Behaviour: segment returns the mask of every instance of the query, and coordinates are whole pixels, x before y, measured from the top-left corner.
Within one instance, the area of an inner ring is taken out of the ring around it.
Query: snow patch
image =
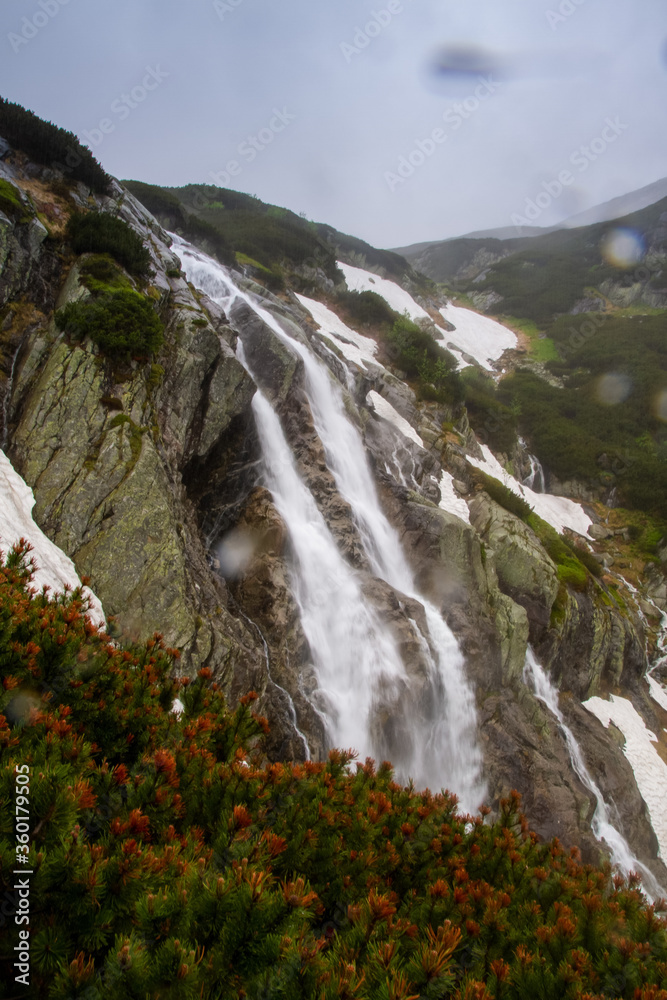
[[[76,589],[82,585],[72,560],[45,535],[31,517],[35,501],[32,490],[16,472],[4,452],[0,450],[0,547],[5,553],[22,537],[33,545],[32,553],[38,568],[33,578],[33,586],[39,589],[46,585],[56,592],[62,592],[66,585]],[[105,617],[101,603],[89,588],[84,588],[84,593],[91,599],[90,616],[97,625],[104,625]]]
[[[480,460],[468,455],[467,461],[489,475],[499,480],[514,493],[524,499],[534,510],[536,514],[560,533],[567,528],[585,537],[592,522],[579,504],[569,499],[544,493],[537,493],[528,487],[521,484],[504,469],[487,446],[481,445],[484,459]]]
[[[648,673],[647,679],[651,696],[666,712],[667,710],[667,691],[662,684],[649,674]]]
[[[349,327],[329,308],[320,302],[302,295],[298,295],[299,302],[306,308],[320,328],[321,333],[331,339],[344,357],[366,371],[368,363],[377,367],[378,363],[375,359],[378,347],[377,343],[372,339],[364,336]]]
[[[417,304],[410,294],[394,282],[359,268],[348,265],[338,261],[337,264],[340,270],[344,273],[348,289],[352,291],[372,291],[383,297],[390,307],[400,314],[407,312],[412,320],[423,318],[431,320],[431,318],[424,308]]]
[[[653,745],[658,739],[646,726],[642,718],[629,700],[611,694],[609,702],[595,696],[582,703],[607,728],[612,721],[625,736],[624,752],[633,769],[638,788],[648,808],[653,828],[659,843],[661,857],[667,860],[667,766],[661,758]]]
[[[367,402],[375,411],[379,416],[387,420],[406,437],[410,439],[422,449],[424,446],[423,441],[409,422],[397,412],[393,406],[376,391],[372,390],[366,395]]]
[[[453,476],[448,472],[443,470],[439,486],[441,494],[440,508],[458,517],[470,525],[470,518],[468,506],[465,500],[458,495],[455,490],[453,484]]]
[[[441,343],[446,347],[449,341],[460,351],[473,357],[481,366],[490,371],[494,370],[490,362],[499,359],[505,350],[516,348],[518,344],[518,338],[514,333],[497,321],[468,309],[455,306],[449,303],[439,310],[444,319],[453,325],[456,329],[441,336]]]

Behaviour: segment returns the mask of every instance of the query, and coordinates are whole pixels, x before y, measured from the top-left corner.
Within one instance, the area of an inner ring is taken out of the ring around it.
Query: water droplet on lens
[[[607,233],[602,240],[601,247],[602,256],[606,261],[616,267],[625,268],[635,265],[643,258],[645,251],[645,245],[642,236],[634,230],[626,228],[617,228]]]
[[[600,377],[597,381],[595,389],[595,394],[598,401],[605,405],[616,405],[624,401],[628,396],[632,388],[632,384],[629,378],[625,375],[617,373],[609,373]]]

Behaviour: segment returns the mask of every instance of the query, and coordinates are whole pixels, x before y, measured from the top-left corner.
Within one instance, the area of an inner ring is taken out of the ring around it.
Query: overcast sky
[[[342,0],[2,0],[0,11],[0,93],[81,136],[113,175],[166,185],[230,180],[224,185],[245,191],[386,247],[462,234],[477,229],[508,225],[541,195],[536,224],[543,226],[666,176],[667,7],[662,0]],[[568,175],[560,194],[556,180],[564,172]]]

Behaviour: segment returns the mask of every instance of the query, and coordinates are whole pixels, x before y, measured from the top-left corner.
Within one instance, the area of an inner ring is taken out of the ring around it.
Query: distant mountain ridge
[[[622,195],[576,214],[555,225],[548,227],[529,226],[524,227],[508,226],[475,231],[437,241],[426,241],[392,249],[394,253],[405,256],[409,261],[430,247],[460,240],[476,240],[485,239],[506,240],[544,236],[559,230],[577,228],[615,220],[648,207],[667,197],[667,178],[663,178],[635,191]]]
[[[509,239],[464,237],[420,246],[418,250],[405,249],[403,253],[412,266],[433,280],[447,284],[452,291],[469,295],[477,308],[498,315],[522,316],[540,323],[552,319],[555,315],[581,310],[578,305],[586,296],[586,288],[599,288],[608,296],[618,282],[642,285],[641,290],[632,300],[656,308],[665,308],[662,269],[657,262],[663,258],[667,229],[667,196],[627,215],[587,225],[546,231],[538,236],[515,236]],[[646,261],[652,262],[647,272],[638,272],[638,280],[631,279],[638,266],[629,261],[626,269],[605,257],[602,244],[606,235],[614,228],[631,229],[636,233]],[[541,302],[542,292],[536,293],[537,279],[549,301]]]

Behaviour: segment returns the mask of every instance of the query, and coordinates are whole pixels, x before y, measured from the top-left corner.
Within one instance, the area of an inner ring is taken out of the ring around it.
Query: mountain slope
[[[648,261],[657,259],[652,274],[639,279],[643,285],[641,301],[649,305],[664,304],[665,296],[660,297],[659,264],[664,256],[664,242],[667,234],[664,216],[667,211],[667,198],[622,218],[570,230],[560,230],[532,238],[503,240],[463,238],[430,245],[409,256],[412,263],[434,280],[449,284],[454,290],[494,295],[493,304],[497,314],[500,304],[505,315],[520,315],[542,322],[556,313],[573,311],[588,286],[601,287],[606,282],[616,285],[626,283],[638,267],[631,262],[621,268],[606,260],[600,247],[606,235],[617,228],[631,229],[640,235]]]
[[[36,493],[35,519],[87,575],[120,629],[146,640],[156,629],[182,648],[181,673],[210,669],[232,702],[252,686],[273,726],[266,752],[272,760],[322,759],[352,717],[358,721],[351,739],[372,756],[393,758],[402,780],[413,773],[478,800],[481,792],[465,782],[465,765],[481,770],[494,810],[511,787],[523,792],[530,820],[543,838],[557,834],[597,861],[606,850],[590,825],[597,802],[574,768],[559,719],[540,702],[524,675],[529,643],[565,692],[563,712],[606,802],[618,805],[618,823],[637,858],[664,880],[655,834],[628,761],[610,733],[582,707],[581,700],[621,691],[656,733],[661,733],[661,710],[645,680],[646,644],[657,617],[635,603],[630,590],[599,570],[597,539],[560,535],[501,481],[492,465],[476,466],[482,455],[460,393],[466,376],[484,415],[484,377],[474,365],[461,377],[440,345],[443,299],[419,291],[409,270],[391,292],[352,291],[330,277],[326,246],[304,279],[302,257],[279,242],[287,231],[262,209],[258,228],[267,263],[226,265],[169,236],[122,185],[92,200],[73,184],[59,196],[51,178],[13,152],[1,167],[23,210],[2,223],[3,419],[10,459]],[[138,279],[109,251],[76,253],[67,219],[75,209],[93,218],[114,217],[150,250],[153,275]],[[134,296],[154,311],[164,331],[153,347],[112,349],[83,318]],[[531,467],[531,457],[519,441],[501,460],[523,480]],[[393,311],[400,293],[410,295],[423,327]],[[585,513],[604,534],[604,508]],[[318,321],[331,313],[338,319],[334,333]],[[271,290],[265,271],[280,275],[283,284]],[[476,422],[482,436],[491,417]]]
[[[611,221],[637,212],[667,198],[667,178],[663,178],[638,190],[622,195],[570,217],[561,225],[566,228],[580,227],[602,222]]]
[[[391,251],[377,250],[360,239],[340,233],[331,226],[310,222],[290,210],[263,203],[256,197],[209,185],[190,185],[180,188],[162,188],[135,181],[126,181],[126,185],[150,210],[163,225],[195,241],[224,264],[240,263],[248,272],[274,289],[284,288],[285,280],[307,282],[314,271],[321,270],[332,283],[341,283],[341,277],[336,270],[336,257],[360,266],[383,271],[400,281],[406,280],[425,291],[428,286],[423,277],[416,275],[406,260]]]

